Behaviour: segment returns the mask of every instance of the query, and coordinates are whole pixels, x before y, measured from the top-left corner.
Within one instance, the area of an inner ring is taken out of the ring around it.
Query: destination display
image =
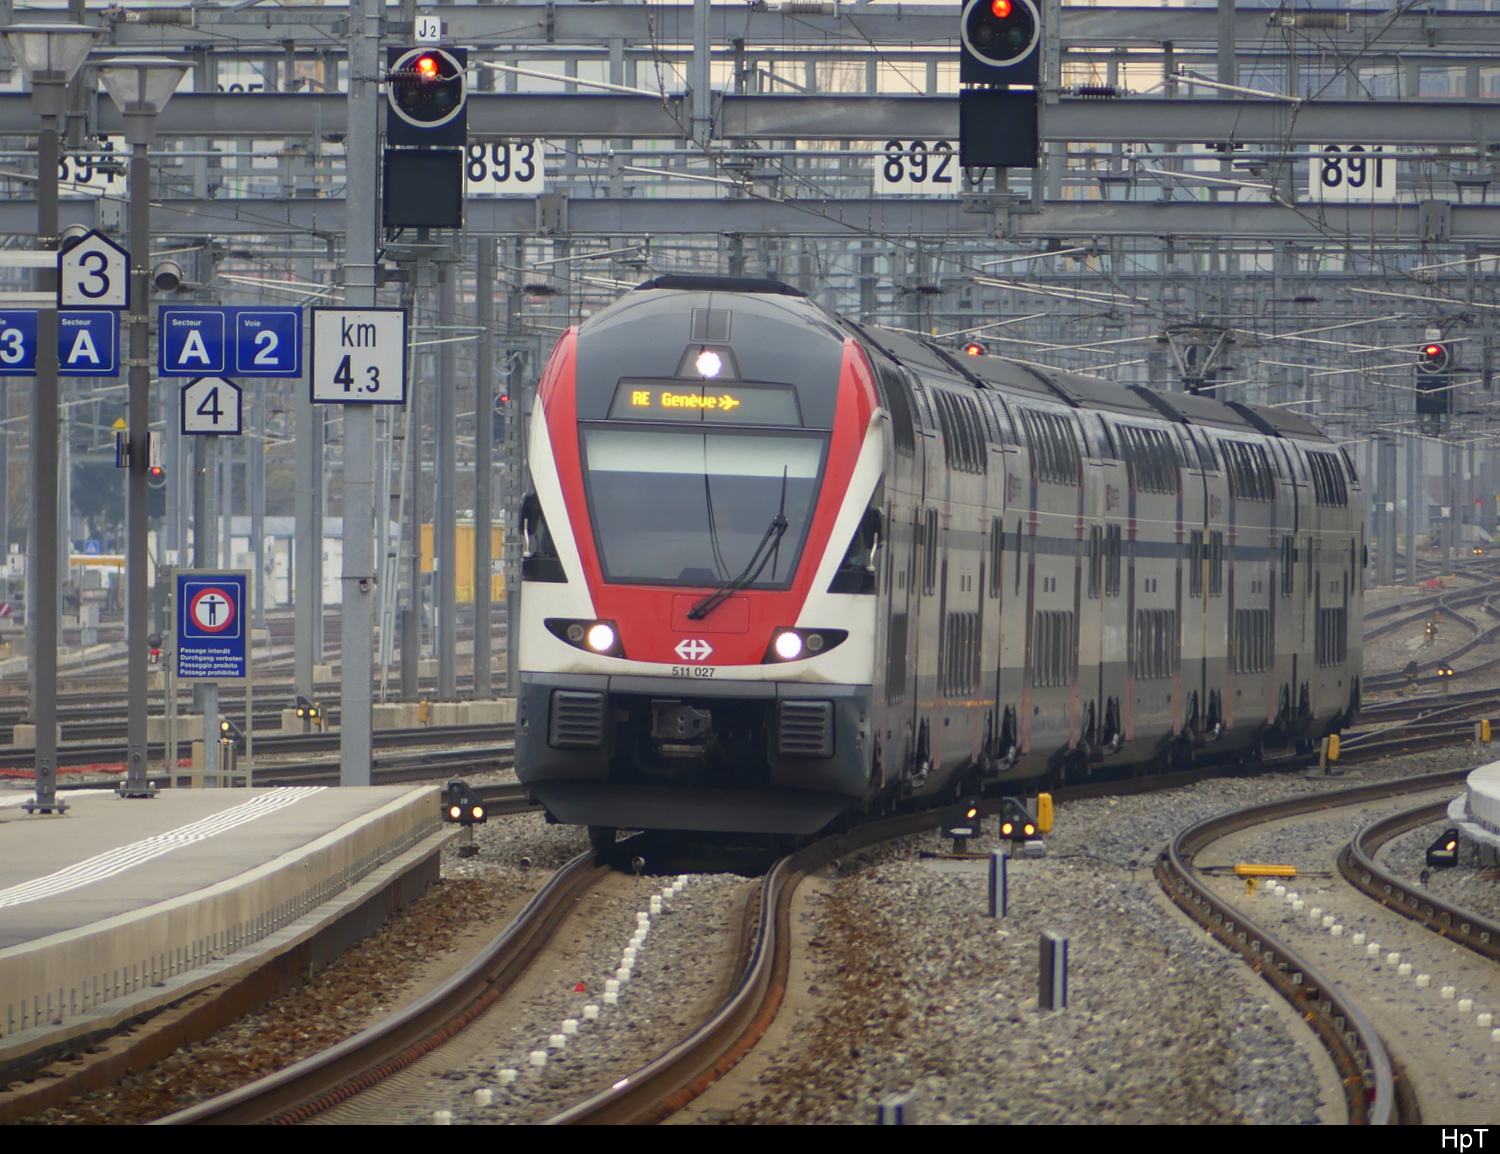
[[[801,425],[800,409],[795,388],[789,385],[734,382],[635,380],[620,381],[611,407],[610,418],[620,419],[749,425]]]

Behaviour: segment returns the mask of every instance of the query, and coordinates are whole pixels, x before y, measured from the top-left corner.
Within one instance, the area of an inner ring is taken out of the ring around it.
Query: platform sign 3
[[[60,376],[117,377],[119,373],[119,314],[112,310],[69,310],[59,312],[58,351]],[[23,309],[0,312],[0,376],[35,376],[36,370],[38,320],[37,311]]]
[[[218,376],[200,377],[183,388],[181,394],[181,432],[186,435],[242,435],[243,397],[241,388],[233,382]]]
[[[242,377],[297,377],[303,372],[301,341],[302,311],[299,306],[271,307],[185,307],[163,306],[159,310],[158,341],[158,375],[166,376],[232,375]]]
[[[75,244],[60,252],[57,257],[59,278],[58,303],[60,308],[101,308],[126,309],[130,304],[129,252],[96,230],[90,230]]]
[[[311,400],[315,403],[351,403],[404,404],[406,400],[407,316],[405,308],[340,309],[336,308],[312,308]]]
[[[177,643],[177,677],[198,680],[224,680],[243,679],[247,673],[248,633],[244,617],[249,576],[246,571],[217,572],[198,570],[180,570],[175,573]]]

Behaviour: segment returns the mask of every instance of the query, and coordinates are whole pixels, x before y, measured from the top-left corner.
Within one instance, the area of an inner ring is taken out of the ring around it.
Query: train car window
[[[882,404],[891,417],[893,439],[898,451],[904,455],[913,455],[915,448],[915,433],[911,395],[905,374],[899,367],[882,356],[871,357]]]
[[[1109,420],[1102,414],[1094,414],[1097,425],[1097,439],[1099,446],[1099,451],[1095,454],[1101,458],[1120,459],[1118,444]]]
[[[1358,473],[1352,458],[1347,448],[1340,446],[1339,452],[1347,471],[1349,483],[1358,485],[1359,480]]]
[[[1317,612],[1317,633],[1315,647],[1315,661],[1321,668],[1343,665],[1347,658],[1347,617],[1345,607],[1319,608]]]
[[[1200,469],[1206,472],[1218,471],[1219,464],[1212,440],[1206,434],[1183,425],[1182,431],[1188,438],[1196,453]]]
[[[978,614],[973,612],[949,612],[946,618],[942,669],[941,674],[942,691],[945,696],[967,696],[977,691],[979,678],[978,629]]]
[[[1032,683],[1034,687],[1058,687],[1071,685],[1076,678],[1077,648],[1074,615],[1071,611],[1037,611],[1034,618],[1032,657]]]
[[[998,517],[994,517],[990,529],[989,552],[989,571],[988,594],[989,598],[999,598],[1003,577],[1004,542],[1003,521]]]
[[[1281,538],[1281,558],[1280,563],[1281,593],[1282,597],[1291,597],[1294,590],[1295,580],[1294,566],[1296,555],[1294,538],[1289,533]]]
[[[890,705],[905,701],[907,677],[908,620],[906,612],[891,616],[887,648],[886,699]]]
[[[1163,609],[1137,610],[1135,635],[1134,676],[1140,680],[1163,679],[1175,675],[1178,665],[1177,614],[1175,610]]]
[[[938,549],[938,535],[937,512],[935,508],[927,508],[922,533],[923,557],[922,591],[924,596],[930,596],[935,592],[936,584]]]
[[[972,398],[937,388],[933,393],[944,441],[945,457],[949,466],[957,471],[982,475],[986,470],[986,449],[977,408]]]
[[[1117,425],[1117,430],[1123,457],[1129,465],[1137,489],[1150,492],[1176,494],[1178,487],[1178,469],[1182,459],[1166,430]]]
[[[828,589],[830,593],[874,594],[876,587],[876,554],[882,542],[884,519],[878,506],[879,494],[868,508],[855,531],[838,570],[834,574]]]
[[[1104,531],[1102,526],[1091,526],[1087,546],[1088,594],[1089,598],[1100,598],[1103,592],[1104,554]]]
[[[1195,599],[1203,596],[1204,580],[1204,571],[1206,567],[1207,559],[1204,541],[1204,533],[1200,530],[1193,530],[1190,534],[1188,553],[1189,575],[1189,597]]]
[[[1016,522],[1015,543],[1015,562],[1013,566],[1014,584],[1013,593],[1019,595],[1022,573],[1021,553],[1023,541],[1022,530],[1022,522],[1019,516]]]
[[[1225,440],[1220,446],[1229,482],[1230,495],[1237,499],[1251,501],[1272,501],[1275,491],[1275,477],[1268,454],[1263,446],[1255,442]]]
[[[1344,475],[1337,455],[1331,452],[1309,451],[1306,455],[1312,479],[1316,504],[1327,506],[1347,507],[1348,493]]]
[[[1022,408],[1020,412],[1032,450],[1033,471],[1039,480],[1072,485],[1079,484],[1081,461],[1076,431],[1069,415]]]
[[[1225,558],[1224,533],[1220,530],[1214,530],[1209,533],[1208,546],[1208,592],[1211,597],[1222,596],[1224,587],[1224,564]]]
[[[1273,640],[1269,609],[1237,610],[1234,615],[1233,648],[1233,671],[1240,674],[1266,672],[1273,664]]]
[[[553,583],[566,583],[567,578],[537,495],[533,491],[523,498],[520,518],[523,536],[521,574],[523,580]]]
[[[1115,597],[1120,595],[1122,586],[1123,552],[1123,538],[1121,526],[1116,524],[1107,527],[1105,538],[1105,596]]]
[[[985,406],[992,415],[998,443],[1012,445],[1020,444],[1013,416],[1008,405],[999,393],[992,391],[986,391],[978,395],[980,403]]]

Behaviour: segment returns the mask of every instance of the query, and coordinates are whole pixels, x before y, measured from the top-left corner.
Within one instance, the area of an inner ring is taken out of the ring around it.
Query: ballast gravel
[[[915,855],[945,847],[934,834],[880,851],[864,863],[844,862],[812,944],[820,956],[813,984],[824,999],[811,1021],[728,1107],[722,1101],[690,1117],[731,1124],[873,1122],[879,1102],[909,1095],[909,1110],[921,1122],[962,1124],[1305,1123],[1342,1120],[1341,1104],[1325,1101],[1312,1042],[1241,963],[1169,909],[1148,871],[1157,851],[1178,829],[1222,811],[1287,795],[1478,764],[1484,755],[1461,749],[1401,759],[1400,764],[1331,780],[1292,774],[1222,779],[1165,794],[1083,801],[1061,806],[1045,860],[1012,862],[1009,916],[997,923],[984,916],[986,880]],[[1039,938],[1047,930],[1070,939],[1070,1004],[1062,1011],[1037,1010]]]

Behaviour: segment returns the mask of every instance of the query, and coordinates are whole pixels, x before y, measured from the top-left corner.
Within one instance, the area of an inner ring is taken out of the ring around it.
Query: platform
[[[440,824],[437,787],[398,787],[163,790],[155,799],[125,800],[108,791],[68,791],[66,814],[28,816],[21,807],[31,791],[0,792],[0,1075],[20,1070],[40,1052],[61,1053],[144,1013],[172,1004],[342,922],[343,943],[368,934],[394,908],[416,896],[438,875],[437,854],[453,832]]]

